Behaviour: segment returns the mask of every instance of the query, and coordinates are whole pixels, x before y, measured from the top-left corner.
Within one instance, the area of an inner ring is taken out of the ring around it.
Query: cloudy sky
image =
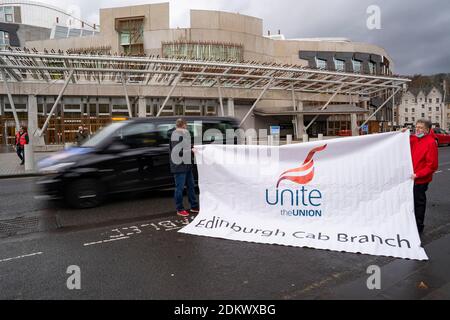
[[[384,47],[394,60],[396,73],[405,75],[450,72],[450,0],[444,0],[170,0],[171,27],[189,27],[189,9],[202,9],[228,11],[260,17],[264,20],[264,31],[271,30],[273,34],[280,29],[287,38],[322,37],[345,37],[355,41],[372,43]],[[156,1],[150,0],[38,0],[66,9],[75,6],[81,7],[81,15],[88,22],[99,23],[98,8],[114,7],[138,4],[168,2],[163,0]],[[381,29],[370,30],[367,26],[368,15],[367,10],[370,5],[377,5],[381,11]]]

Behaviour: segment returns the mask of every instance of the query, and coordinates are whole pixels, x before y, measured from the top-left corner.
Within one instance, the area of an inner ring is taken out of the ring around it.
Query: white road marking
[[[139,226],[133,226],[121,227],[111,230],[110,232],[102,233],[102,235],[109,235],[108,239],[84,244],[84,247],[103,244],[116,241],[128,239],[132,237],[137,235],[154,231],[173,231],[181,229],[190,223],[190,220],[194,219],[192,216],[190,219],[174,220],[166,220],[155,223],[144,223]]]
[[[9,261],[21,259],[29,257],[31,257],[43,254],[43,252],[36,252],[38,253],[34,253],[20,256],[11,258],[8,258],[0,260],[0,263],[4,262],[8,262]]]
[[[128,239],[131,238],[127,236],[125,237],[124,237],[112,239],[100,241],[89,243],[85,243],[84,246],[90,246],[95,245],[102,244],[106,243],[111,242],[122,240]]]

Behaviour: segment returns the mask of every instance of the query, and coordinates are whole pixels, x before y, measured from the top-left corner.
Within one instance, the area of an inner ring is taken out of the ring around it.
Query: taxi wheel
[[[100,185],[96,180],[92,179],[80,179],[82,180],[77,180],[71,183],[67,189],[66,194],[66,200],[70,206],[75,208],[82,209],[93,208],[98,206],[102,204],[103,200],[103,194],[102,189]]]

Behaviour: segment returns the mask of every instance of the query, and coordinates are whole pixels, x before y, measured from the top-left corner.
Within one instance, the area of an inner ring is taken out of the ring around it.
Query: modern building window
[[[195,60],[203,60],[224,61],[239,62],[243,62],[243,46],[241,45],[214,43],[192,42],[168,42],[162,44],[162,52],[164,58],[177,58]]]
[[[370,74],[375,74],[376,72],[376,64],[372,62],[369,62],[369,70]]]
[[[336,71],[345,72],[345,62],[344,60],[334,59],[335,69]]]
[[[361,73],[362,71],[362,62],[357,60],[353,60],[352,63],[353,61],[353,69],[355,73]]]
[[[8,7],[0,7],[0,22],[4,22],[13,23],[14,21],[14,8],[10,6]]]
[[[130,45],[131,43],[131,33],[128,31],[122,31],[120,34],[120,45],[124,46],[125,45]]]
[[[9,47],[10,43],[9,38],[9,33],[2,31],[0,31],[0,49],[4,49],[8,47]]]
[[[327,61],[325,60],[316,58],[316,64],[318,69],[322,69],[323,70],[327,69]]]
[[[131,18],[116,19],[116,30],[119,35],[119,41],[124,53],[128,55],[142,55],[144,52],[143,38],[144,20],[139,17],[135,18],[131,17]]]

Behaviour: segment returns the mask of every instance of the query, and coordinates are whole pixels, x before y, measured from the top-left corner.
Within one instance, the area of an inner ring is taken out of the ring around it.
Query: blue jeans
[[[187,189],[189,202],[191,206],[191,209],[198,209],[199,206],[195,192],[195,185],[194,178],[192,170],[184,173],[178,173],[174,174],[175,182],[175,196],[176,208],[178,212],[184,210],[183,199],[183,193],[185,185],[187,185]]]
[[[16,152],[19,158],[23,163],[25,159],[25,151],[24,146],[16,146]]]

